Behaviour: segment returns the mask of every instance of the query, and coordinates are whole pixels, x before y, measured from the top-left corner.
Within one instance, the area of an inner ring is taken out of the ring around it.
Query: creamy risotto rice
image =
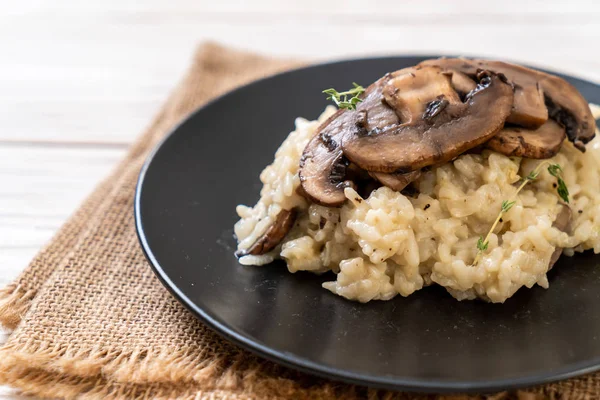
[[[560,164],[571,195],[572,220],[567,233],[552,226],[563,206],[555,190],[556,179],[543,169],[538,178],[519,192],[515,205],[506,213],[490,238],[489,246],[475,266],[478,239],[487,233],[499,213],[502,201],[511,197],[516,191],[516,184],[541,162],[537,160],[508,157],[486,149],[480,154],[463,154],[451,162],[423,173],[414,184],[418,192],[411,198],[384,186],[372,192],[368,198],[363,198],[352,188],[345,188],[346,203],[340,208],[326,207],[311,203],[296,192],[300,184],[298,173],[299,160],[306,145],[322,122],[336,111],[329,106],[316,122],[297,118],[296,126],[275,154],[275,160],[259,175],[263,186],[260,199],[254,207],[237,206],[239,220],[234,227],[240,250],[248,249],[271,225],[281,210],[296,209],[298,214],[292,229],[275,249],[264,255],[247,255],[239,258],[243,265],[264,265],[278,258],[286,261],[289,272],[306,271],[320,273],[331,271],[336,274],[335,280],[324,283],[323,287],[340,296],[361,302],[390,299],[399,294],[405,297],[430,284],[442,285],[457,300],[481,298],[493,302],[503,302],[524,286],[530,288],[536,284],[548,288],[547,272],[553,252],[559,247],[568,256],[590,249],[600,254],[600,135],[588,144],[586,153],[578,152],[568,140],[551,162]],[[592,106],[596,119],[600,116],[599,107]]]

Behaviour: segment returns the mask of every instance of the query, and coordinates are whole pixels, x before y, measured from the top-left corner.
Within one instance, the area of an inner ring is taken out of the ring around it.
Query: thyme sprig
[[[359,97],[365,90],[363,87],[353,82],[353,88],[347,91],[343,92],[339,92],[332,88],[324,90],[323,93],[328,94],[327,100],[331,100],[341,109],[355,110],[358,103],[363,102]]]
[[[562,174],[563,170],[559,164],[553,164],[548,167],[548,172],[557,179],[557,192],[561,199],[567,203],[569,203],[569,192],[567,186],[562,178]]]
[[[564,202],[569,203],[569,191],[562,177],[563,170],[559,164],[552,164],[547,161],[542,162],[524,178],[522,183],[519,186],[516,191],[509,199],[502,202],[501,209],[495,221],[485,237],[481,236],[478,240],[477,245],[478,252],[475,258],[473,265],[477,265],[484,251],[488,249],[490,237],[505,213],[507,213],[516,203],[516,199],[520,191],[529,183],[537,179],[543,166],[550,164],[547,169],[550,175],[554,176],[557,180],[557,192],[559,196]]]

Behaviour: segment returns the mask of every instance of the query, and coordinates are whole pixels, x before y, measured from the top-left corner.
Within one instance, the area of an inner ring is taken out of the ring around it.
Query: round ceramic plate
[[[549,274],[550,288],[522,289],[504,304],[489,304],[478,301],[457,302],[440,287],[428,287],[406,298],[399,296],[388,302],[376,301],[365,304],[348,301],[321,288],[321,283],[333,277],[302,273],[290,274],[281,261],[262,267],[241,266],[234,255],[235,243],[232,228],[237,219],[236,204],[254,205],[260,194],[259,172],[273,160],[274,152],[292,129],[297,115],[314,120],[328,103],[321,91],[328,87],[345,88],[355,81],[366,85],[388,72],[419,63],[423,57],[392,57],[354,60],[303,68],[258,81],[222,96],[191,115],[164,140],[148,160],[140,176],[135,202],[137,227],[141,244],[154,270],[172,294],[195,315],[226,338],[266,358],[303,371],[338,380],[377,387],[421,391],[489,391],[532,385],[594,371],[600,368],[600,257],[588,253],[571,258],[563,257]],[[590,102],[600,103],[600,86],[566,76]]]

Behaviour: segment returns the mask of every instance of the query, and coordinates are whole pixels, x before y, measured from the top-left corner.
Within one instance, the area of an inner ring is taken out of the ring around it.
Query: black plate
[[[236,204],[252,205],[259,199],[259,172],[272,161],[274,152],[292,129],[296,116],[315,119],[327,104],[321,91],[327,87],[346,88],[354,81],[367,85],[387,72],[419,63],[422,57],[393,57],[347,61],[299,69],[256,82],[223,96],[194,113],[173,131],[151,156],[141,173],[136,196],[136,222],[141,244],[157,275],[176,297],[199,318],[228,339],[264,357],[307,372],[344,381],[385,388],[424,391],[492,391],[542,383],[594,371],[600,368],[600,257],[587,254],[561,259],[550,275],[550,289],[522,289],[504,304],[489,304],[475,301],[457,302],[438,286],[424,289],[406,298],[399,297],[387,302],[374,301],[364,305],[340,298],[321,288],[320,283],[331,278],[304,273],[289,274],[281,262],[262,267],[240,266],[234,256],[235,242],[232,236]],[[589,101],[600,103],[600,86],[567,76]]]

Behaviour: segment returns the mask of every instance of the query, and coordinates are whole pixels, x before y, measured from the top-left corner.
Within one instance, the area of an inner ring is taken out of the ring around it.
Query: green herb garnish
[[[482,236],[478,239],[477,246],[477,247],[479,251],[483,251],[487,250],[489,243],[488,241],[484,241],[484,239]]]
[[[327,100],[331,100],[341,109],[355,110],[358,103],[363,102],[359,97],[365,90],[364,88],[356,83],[353,83],[353,89],[343,92],[338,92],[333,88],[327,89],[322,92],[328,95]]]
[[[505,213],[509,211],[516,202],[516,201],[510,201],[504,200],[506,201],[503,201],[501,208],[502,213]]]
[[[478,238],[477,246],[478,252],[472,265],[477,265],[483,252],[486,251],[489,245],[489,238],[495,229],[505,213],[509,211],[516,203],[516,199],[520,191],[530,182],[534,181],[538,176],[543,166],[550,163],[547,161],[542,162],[525,177],[523,181],[509,200],[504,200],[502,203],[500,212],[486,236]],[[547,169],[549,173],[558,180],[557,192],[561,199],[567,203],[569,203],[569,191],[562,177],[563,170],[559,164],[550,164]]]
[[[539,173],[534,170],[533,169],[527,177],[527,179],[531,181],[536,179],[538,177]]]
[[[557,192],[561,199],[567,203],[569,203],[569,192],[567,187],[562,177],[562,168],[557,164],[553,164],[548,167],[548,172],[557,179],[558,186],[557,188]]]

